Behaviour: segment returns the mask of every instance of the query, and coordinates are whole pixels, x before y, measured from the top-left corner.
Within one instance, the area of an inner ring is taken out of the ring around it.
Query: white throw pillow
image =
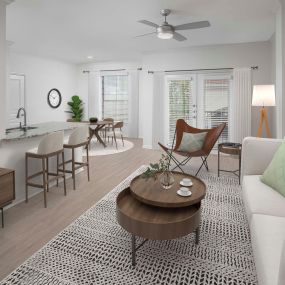
[[[183,132],[183,135],[178,151],[185,152],[189,152],[189,153],[197,151],[202,149],[205,139],[207,132],[195,133],[191,133]]]

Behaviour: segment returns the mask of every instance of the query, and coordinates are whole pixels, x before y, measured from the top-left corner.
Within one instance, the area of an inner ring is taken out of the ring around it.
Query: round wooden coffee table
[[[148,239],[153,240],[166,240],[179,238],[189,234],[194,231],[196,232],[196,243],[199,243],[199,226],[201,218],[201,200],[206,196],[206,187],[203,181],[193,176],[176,172],[174,172],[175,184],[168,190],[163,189],[158,180],[150,179],[146,180],[138,176],[131,182],[130,187],[122,191],[117,198],[117,219],[119,224],[126,230],[132,234],[132,264],[135,265],[136,261],[136,252]],[[189,178],[193,181],[193,186],[189,187],[192,193],[191,197],[181,197],[176,192],[180,187],[179,183],[184,178]],[[144,238],[144,242],[136,247],[136,236]]]

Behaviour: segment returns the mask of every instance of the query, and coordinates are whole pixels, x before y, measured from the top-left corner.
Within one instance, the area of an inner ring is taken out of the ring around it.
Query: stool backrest
[[[114,121],[114,119],[112,118],[104,118],[103,121],[108,121],[113,123]]]
[[[122,129],[124,124],[123,125],[123,121],[118,121],[120,122],[117,122],[113,125],[113,129],[118,129],[118,128]]]
[[[48,134],[40,141],[38,148],[38,154],[44,155],[46,154],[50,154],[56,152],[57,152],[63,149],[63,143],[64,135],[63,131],[58,131],[60,132],[56,132]]]
[[[85,142],[87,142],[89,133],[89,128],[87,125],[76,128],[69,137],[68,144],[71,145],[77,145],[81,144]]]

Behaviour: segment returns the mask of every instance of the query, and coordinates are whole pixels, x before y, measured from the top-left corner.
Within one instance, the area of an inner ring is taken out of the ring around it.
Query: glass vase
[[[168,170],[164,171],[164,172],[160,174],[159,179],[160,183],[165,190],[166,190],[170,189],[173,185],[175,181],[174,176],[171,171]]]

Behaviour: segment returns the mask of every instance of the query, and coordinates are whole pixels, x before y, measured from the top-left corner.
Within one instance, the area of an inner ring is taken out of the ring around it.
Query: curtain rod
[[[184,70],[174,70],[158,71],[148,71],[149,74],[152,74],[156,72],[163,72],[167,73],[178,72],[184,72],[201,71],[209,71],[226,70],[232,70],[235,68],[214,68],[210,69],[200,69]],[[252,66],[251,69],[254,70],[258,70],[259,67],[257,66]]]
[[[140,71],[142,70],[141,66],[140,68],[134,69],[121,69],[105,70],[96,70],[92,71],[88,70],[84,70],[82,71],[85,75],[85,73],[96,72],[113,72],[122,71],[135,70]]]

